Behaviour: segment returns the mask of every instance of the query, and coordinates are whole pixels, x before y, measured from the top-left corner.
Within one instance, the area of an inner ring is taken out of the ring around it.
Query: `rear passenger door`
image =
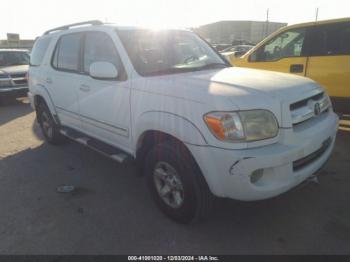
[[[82,125],[85,132],[92,136],[102,140],[109,144],[117,146],[127,151],[130,141],[130,84],[124,67],[113,39],[108,33],[100,31],[88,32],[84,33],[82,65],[82,73],[79,91],[79,102]],[[117,79],[109,80],[94,79],[89,74],[90,65],[95,62],[109,62],[114,64],[118,71],[118,75]]]
[[[47,73],[46,84],[53,100],[60,120],[62,124],[77,129],[81,129],[81,124],[79,116],[78,92],[81,78],[80,71],[81,48],[82,38],[82,33],[69,33],[71,34],[66,34],[60,37],[56,45],[51,62],[51,67]]]
[[[341,23],[326,25],[315,27],[312,31],[312,44],[310,50],[310,56],[306,75],[321,84],[328,91],[329,95],[333,97],[350,98],[350,22],[346,23]]]
[[[259,69],[269,70],[295,74],[304,76],[306,71],[306,67],[307,57],[305,48],[305,44],[307,36],[307,29],[301,28],[303,29],[292,29],[282,32],[273,38],[250,55],[249,59],[249,67]]]

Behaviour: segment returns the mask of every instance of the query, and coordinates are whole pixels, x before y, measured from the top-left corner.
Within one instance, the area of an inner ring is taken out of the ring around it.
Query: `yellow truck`
[[[269,70],[301,75],[311,78],[323,86],[330,95],[336,111],[344,113],[350,113],[350,18],[344,18],[340,19],[313,22],[294,25],[285,27],[272,34],[243,56],[239,58],[232,56],[228,57],[231,64],[235,66]]]

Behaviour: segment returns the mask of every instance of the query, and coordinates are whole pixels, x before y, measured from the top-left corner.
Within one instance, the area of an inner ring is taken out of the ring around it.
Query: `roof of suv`
[[[44,36],[54,34],[56,34],[76,29],[90,29],[101,26],[106,27],[110,27],[115,28],[119,30],[152,30],[152,28],[133,26],[122,26],[112,23],[104,23],[100,21],[96,20],[91,20],[93,21],[89,21],[83,22],[67,25],[52,29],[49,30],[44,33]],[[174,30],[187,31],[191,31],[191,30],[180,28],[171,28],[163,30]]]

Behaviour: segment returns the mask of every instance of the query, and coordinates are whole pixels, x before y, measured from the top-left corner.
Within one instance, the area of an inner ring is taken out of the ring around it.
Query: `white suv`
[[[216,51],[193,32],[184,30],[151,31],[147,29],[109,25],[96,21],[91,21],[49,30],[36,41],[32,55],[29,76],[29,99],[37,114],[37,119],[48,142],[58,144],[68,137],[109,156],[120,163],[135,158],[146,178],[155,201],[162,211],[177,222],[189,223],[199,219],[209,212],[214,196],[247,201],[267,199],[284,193],[307,179],[320,169],[331,155],[336,137],[338,118],[334,113],[328,96],[320,85],[307,78],[272,72],[230,67]]]

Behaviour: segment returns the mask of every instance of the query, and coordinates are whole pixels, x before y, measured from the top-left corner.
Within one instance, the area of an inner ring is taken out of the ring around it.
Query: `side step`
[[[129,154],[120,149],[103,142],[94,138],[88,136],[80,132],[70,128],[65,127],[60,130],[61,134],[81,144],[90,148],[95,151],[104,155],[120,163],[124,163],[128,161],[133,159],[133,157]]]

